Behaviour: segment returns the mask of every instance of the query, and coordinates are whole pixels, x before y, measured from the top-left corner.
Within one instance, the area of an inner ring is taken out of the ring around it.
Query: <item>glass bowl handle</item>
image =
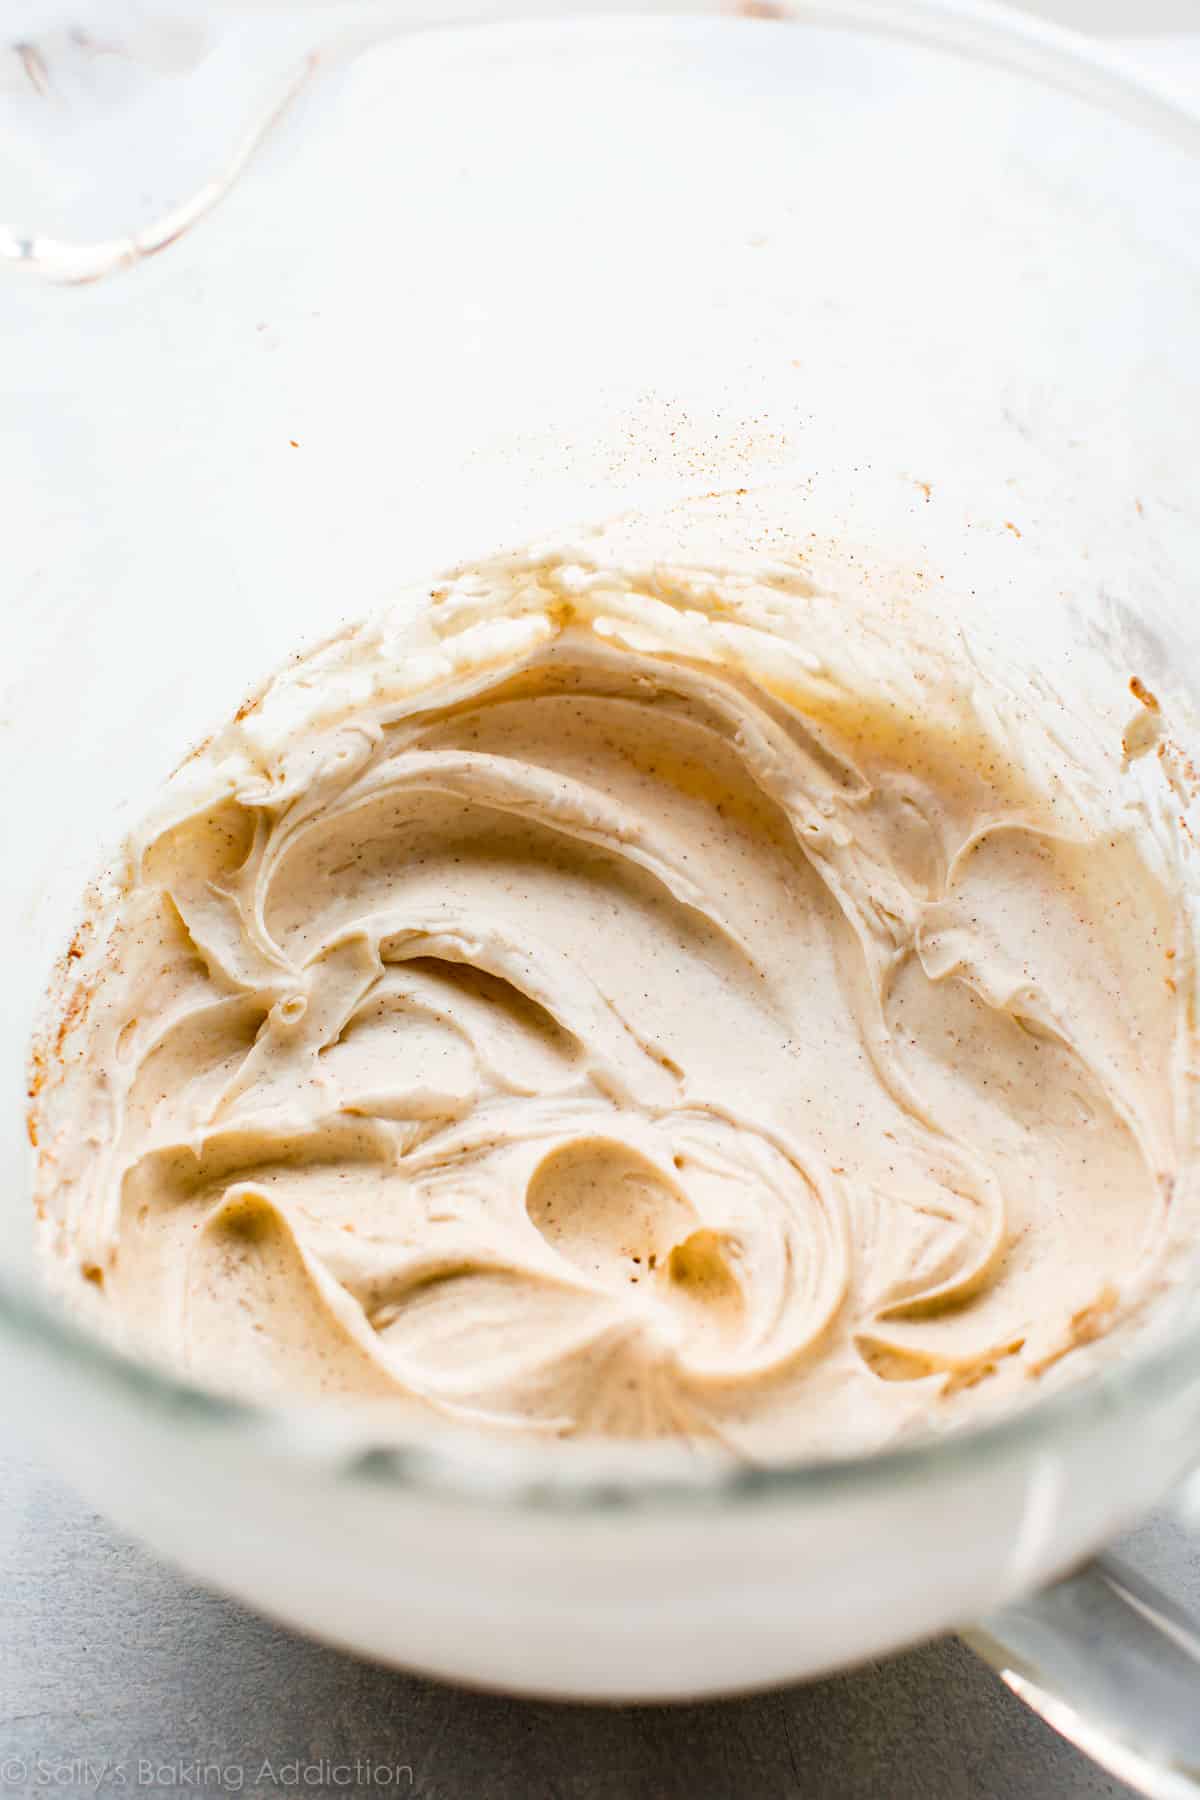
[[[1200,1794],[1200,1621],[1117,1556],[1105,1554],[1041,1592],[1009,1605],[962,1633],[964,1640],[996,1670],[1012,1691],[1053,1727],[1106,1770],[1152,1800],[1195,1800]]]

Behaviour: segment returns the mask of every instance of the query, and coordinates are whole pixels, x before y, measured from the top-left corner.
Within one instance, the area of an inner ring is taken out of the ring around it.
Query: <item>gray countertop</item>
[[[430,1800],[778,1800],[815,1795],[822,1800],[1025,1800],[1097,1800],[1130,1792],[1085,1761],[1015,1700],[991,1673],[956,1641],[938,1642],[838,1679],[740,1701],[695,1706],[606,1709],[485,1697],[368,1665],[290,1634],[191,1584],[121,1537],[12,1445],[0,1452],[0,1794],[187,1793],[413,1795]],[[1178,1572],[1180,1545],[1162,1527],[1139,1536],[1142,1562]]]

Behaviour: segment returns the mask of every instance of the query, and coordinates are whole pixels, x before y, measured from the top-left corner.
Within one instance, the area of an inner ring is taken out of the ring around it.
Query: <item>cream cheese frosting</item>
[[[1111,1348],[1180,1269],[1195,1220],[1191,878],[1153,693],[1116,670],[1126,729],[1113,730],[898,593],[745,543],[718,562],[688,559],[659,527],[497,558],[422,590],[288,666],[179,772],[107,880],[92,931],[54,998],[57,1031],[39,1053],[35,1110],[42,1261],[59,1290],[138,1351],[239,1392],[378,1400],[411,1425],[440,1419],[505,1432],[710,1441],[756,1459],[867,1448],[1030,1397]]]

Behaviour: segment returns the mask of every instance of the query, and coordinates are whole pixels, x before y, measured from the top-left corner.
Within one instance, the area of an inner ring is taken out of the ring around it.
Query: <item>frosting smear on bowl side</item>
[[[40,1053],[35,1111],[42,1260],[57,1287],[136,1350],[240,1393],[383,1400],[407,1420],[439,1418],[510,1432],[711,1441],[757,1459],[861,1449],[1020,1401],[1105,1352],[1171,1277],[1193,1227],[1191,957],[1183,855],[1145,795],[1161,776],[1153,695],[1123,692],[1128,732],[1104,730],[893,593],[820,582],[800,562],[749,551],[711,566],[624,546],[618,536],[503,558],[459,573],[291,665],[179,772],[105,887],[88,951],[56,997],[57,1043]]]

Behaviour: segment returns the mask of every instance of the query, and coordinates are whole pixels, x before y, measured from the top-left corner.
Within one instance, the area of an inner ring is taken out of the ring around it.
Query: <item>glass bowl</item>
[[[895,3],[807,20],[593,21],[435,33],[379,44],[337,69],[287,156],[258,162],[209,218],[137,271],[85,289],[12,283],[0,294],[9,376],[0,422],[8,516],[3,706],[9,849],[0,866],[6,969],[3,1172],[8,1193],[0,1306],[10,1406],[91,1499],[196,1575],[305,1630],[382,1659],[508,1690],[610,1698],[702,1695],[813,1675],[993,1613],[1002,1606],[1070,1568],[1156,1500],[1200,1452],[1200,1305],[1192,1295],[1134,1353],[1011,1417],[869,1458],[756,1470],[665,1452],[390,1444],[365,1413],[234,1404],[124,1359],[50,1310],[29,1271],[28,1158],[21,1102],[30,1029],[54,960],[69,940],[86,881],[180,757],[291,652],[384,603],[397,585],[473,555],[637,506],[776,483],[802,490],[815,527],[853,553],[951,583],[968,615],[1052,663],[1100,641],[1189,716],[1200,686],[1200,122],[1067,36],[989,8]]]

